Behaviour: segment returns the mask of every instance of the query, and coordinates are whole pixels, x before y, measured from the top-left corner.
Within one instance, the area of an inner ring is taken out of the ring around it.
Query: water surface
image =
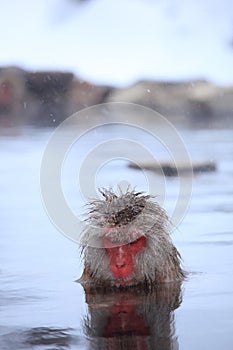
[[[97,294],[92,299],[85,294],[81,286],[75,282],[82,272],[78,246],[58,232],[49,219],[45,211],[41,200],[39,178],[40,164],[46,144],[52,131],[48,129],[40,130],[27,129],[22,131],[17,135],[0,135],[0,164],[1,180],[0,225],[1,229],[0,250],[1,274],[0,301],[0,349],[79,349],[98,348],[99,344],[106,345],[106,339],[112,339],[119,333],[136,348],[159,348],[168,349],[175,347],[182,349],[233,349],[233,232],[232,228],[233,196],[233,165],[232,161],[233,147],[233,132],[229,130],[180,130],[192,159],[217,161],[217,172],[199,174],[194,177],[192,200],[187,214],[182,223],[172,236],[175,243],[182,255],[184,268],[189,272],[188,278],[177,293],[176,304],[167,291],[157,292],[152,295],[121,295],[104,297]],[[85,202],[78,188],[78,166],[85,157],[85,150],[89,148],[96,136],[91,135],[89,138],[81,140],[78,146],[73,148],[73,155],[78,149],[77,158],[71,157],[67,159],[67,167],[64,171],[64,193],[73,210],[79,214]],[[99,173],[96,180],[97,185],[106,186],[113,185],[124,179],[145,190],[145,181],[141,173],[127,167],[125,160],[107,164]],[[167,178],[165,207],[170,214],[177,191],[177,178]],[[134,322],[134,329],[117,330],[117,321],[123,313],[127,324]],[[113,131],[100,131],[96,134],[104,139],[107,133],[111,139]],[[93,327],[107,320],[111,326]],[[112,342],[114,346],[123,346],[121,342]],[[163,153],[158,150],[159,158],[163,157]],[[160,181],[156,174],[155,185]],[[137,318],[138,311],[142,318]],[[111,156],[111,148],[107,151]]]

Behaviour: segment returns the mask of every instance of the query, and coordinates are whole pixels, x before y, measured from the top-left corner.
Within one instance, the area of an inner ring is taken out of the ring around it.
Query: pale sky
[[[174,80],[196,78],[204,78],[218,84],[233,84],[233,2],[229,0],[166,0],[91,0],[81,5],[73,0],[42,0],[33,2],[29,0],[0,0],[0,38],[1,42],[0,59],[0,66],[7,65],[17,65],[27,69],[35,70],[44,69],[64,69],[72,71],[82,78],[98,83],[104,83],[116,85],[126,85],[141,79],[157,79]]]

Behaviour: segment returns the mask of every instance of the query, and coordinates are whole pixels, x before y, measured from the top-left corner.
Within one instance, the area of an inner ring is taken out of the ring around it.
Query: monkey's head
[[[169,222],[168,218],[164,210],[156,202],[152,201],[150,196],[144,195],[140,192],[132,191],[128,191],[117,196],[114,192],[105,189],[100,191],[103,196],[103,200],[95,200],[91,202],[88,214],[87,224],[82,236],[85,270],[81,281],[86,283],[93,282],[99,285],[108,285],[112,286],[125,287],[143,283],[150,284],[156,281],[161,282],[169,282],[181,278],[182,274],[179,261],[180,256],[176,249],[171,242],[168,232]]]

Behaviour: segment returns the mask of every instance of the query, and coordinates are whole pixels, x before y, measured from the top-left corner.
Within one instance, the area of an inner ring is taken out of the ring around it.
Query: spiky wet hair
[[[102,189],[98,189],[104,198],[104,200],[95,200],[90,203],[89,220],[94,223],[98,226],[104,226],[107,224],[113,226],[119,226],[126,225],[133,221],[142,211],[145,208],[146,202],[151,196],[146,196],[141,192],[132,191],[128,191],[124,194],[121,192],[120,196],[117,196],[112,190]]]
[[[165,212],[158,203],[151,200],[151,196],[135,190],[128,190],[124,193],[120,190],[119,196],[110,189],[99,189],[99,191],[102,195],[104,199],[97,199],[90,201],[88,207],[86,224],[87,224],[82,236],[85,243],[83,244],[96,245],[91,243],[95,239],[102,237],[103,233],[106,228],[111,227],[112,237],[111,238],[115,241],[118,239],[120,243],[128,243],[128,238],[126,232],[130,230],[133,226],[135,232],[140,232],[146,236],[150,231],[153,226],[153,232],[168,232],[169,220]]]

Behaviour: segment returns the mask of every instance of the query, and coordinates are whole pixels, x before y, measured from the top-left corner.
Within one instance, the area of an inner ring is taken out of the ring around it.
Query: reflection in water
[[[178,349],[178,342],[175,333],[174,317],[173,312],[181,304],[181,285],[177,283],[170,283],[157,286],[153,290],[147,291],[140,289],[130,290],[106,291],[85,289],[86,301],[88,305],[88,314],[84,321],[85,332],[89,340],[91,350],[92,349],[161,349],[165,350],[172,349]]]
[[[37,345],[48,345],[46,346],[52,345],[57,347],[58,348],[68,348],[70,343],[72,342],[72,338],[69,334],[70,329],[53,329],[42,327],[38,327],[40,328],[35,328],[25,332],[26,338],[26,344],[34,346]]]
[[[37,327],[28,330],[18,331],[11,332],[3,335],[1,341],[1,349],[7,350],[24,349],[53,349],[61,350],[70,348],[71,344],[79,345],[79,340],[77,336],[71,335],[72,329],[69,328],[65,329],[54,328],[42,327]]]

